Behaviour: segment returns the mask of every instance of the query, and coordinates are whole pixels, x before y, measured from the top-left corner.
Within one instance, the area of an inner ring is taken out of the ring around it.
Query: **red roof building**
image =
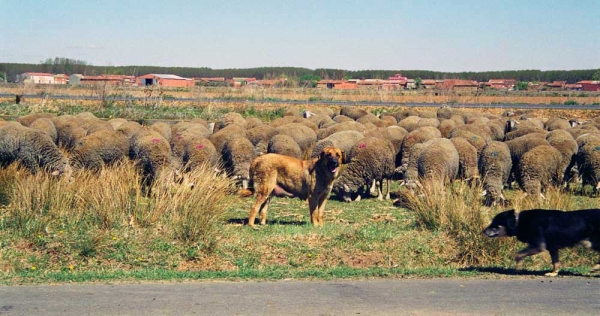
[[[576,83],[581,85],[581,90],[586,91],[596,91],[596,92],[600,91],[600,81],[592,81],[587,80],[583,81],[580,81]]]

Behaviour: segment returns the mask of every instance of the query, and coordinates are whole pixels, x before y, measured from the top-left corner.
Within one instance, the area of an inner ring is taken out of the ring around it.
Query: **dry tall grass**
[[[175,239],[187,242],[205,242],[212,245],[216,226],[216,220],[224,213],[228,206],[227,198],[233,190],[233,184],[231,180],[218,174],[209,166],[202,166],[187,175],[188,181],[195,183],[192,189],[189,185],[173,183],[172,173],[166,172],[160,175],[153,185],[150,196],[144,196],[140,176],[136,173],[134,165],[129,161],[116,166],[107,168],[98,173],[83,171],[75,173],[73,181],[58,178],[41,172],[33,176],[13,166],[0,172],[0,181],[3,209],[2,215],[6,224],[20,229],[25,236],[34,236],[48,230],[88,228],[102,230],[124,227],[156,228],[169,233]]]

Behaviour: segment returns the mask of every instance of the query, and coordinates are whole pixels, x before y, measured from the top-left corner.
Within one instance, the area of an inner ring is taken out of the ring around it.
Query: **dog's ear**
[[[515,230],[517,228],[518,218],[518,212],[514,210],[510,210],[509,213],[509,215],[506,222],[507,226],[507,228],[511,230]]]
[[[341,162],[342,164],[346,164],[347,162],[347,156],[345,152],[343,151],[341,151],[341,159],[342,157]]]

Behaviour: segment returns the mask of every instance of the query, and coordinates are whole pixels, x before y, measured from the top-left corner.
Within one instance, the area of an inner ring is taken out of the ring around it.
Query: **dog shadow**
[[[513,268],[495,267],[489,267],[472,266],[468,267],[462,268],[458,271],[467,272],[477,272],[499,274],[503,275],[524,276],[545,276],[545,273],[552,272],[549,270],[534,271],[530,270],[517,270]],[[562,270],[559,272],[559,276],[568,276],[591,277],[589,276],[598,277],[595,275],[591,275],[571,272],[569,271]]]
[[[306,226],[308,223],[304,221],[290,220],[275,219],[271,220],[268,220],[267,223],[269,225],[276,225],[297,226]],[[233,218],[228,220],[227,221],[228,224],[241,225],[247,225],[249,219],[245,218]],[[260,221],[261,220],[257,219],[255,221],[255,225],[260,226]]]

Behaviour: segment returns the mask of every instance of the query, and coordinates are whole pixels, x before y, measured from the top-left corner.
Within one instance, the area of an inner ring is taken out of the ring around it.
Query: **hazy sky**
[[[48,58],[61,57],[84,60],[93,65],[143,65],[224,68],[246,68],[268,66],[283,66],[356,70],[376,69],[395,70],[476,71],[533,69],[552,70],[591,69],[600,68],[600,0],[499,0],[495,1],[475,0],[350,0],[338,1],[316,0],[189,0],[103,1],[31,0],[0,0],[0,62],[37,63]]]

